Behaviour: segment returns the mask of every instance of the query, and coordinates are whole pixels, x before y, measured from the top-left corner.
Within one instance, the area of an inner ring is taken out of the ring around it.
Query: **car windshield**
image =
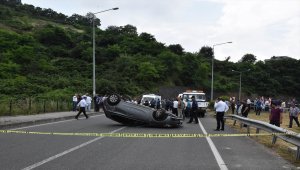
[[[202,100],[206,100],[206,98],[204,94],[183,94],[183,100],[189,99],[190,101],[191,99],[192,98],[190,97],[195,96],[195,98],[197,101]]]

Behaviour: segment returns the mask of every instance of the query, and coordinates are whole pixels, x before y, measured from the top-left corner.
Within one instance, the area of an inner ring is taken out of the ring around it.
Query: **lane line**
[[[206,139],[213,153],[218,164],[220,168],[220,170],[228,170],[228,169],[221,156],[213,142],[210,137],[206,137]],[[204,134],[207,135],[207,133],[205,129],[200,120],[200,119],[197,118],[199,123],[199,125]]]
[[[17,130],[30,128],[34,127],[38,127],[41,126],[54,124],[67,122],[72,121],[79,121],[75,119],[71,119],[69,120],[65,120],[54,122],[47,123],[35,125],[27,126],[18,128],[10,129],[8,130]],[[102,115],[89,116],[92,117],[96,117],[106,115],[104,114],[100,114]]]
[[[50,157],[34,164],[22,169],[23,170],[30,170],[38,167],[44,164],[54,160],[67,154],[79,149],[88,145],[94,142],[103,138],[105,137],[99,137],[97,138],[96,138],[87,142],[81,144],[77,146],[60,153],[56,155]],[[110,132],[108,133],[114,133],[119,131],[127,127],[123,127],[121,128],[120,128]]]

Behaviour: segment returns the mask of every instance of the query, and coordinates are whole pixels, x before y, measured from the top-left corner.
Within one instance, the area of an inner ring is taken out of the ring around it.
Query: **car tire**
[[[168,116],[169,115],[165,113],[167,112],[163,109],[157,109],[159,110],[155,110],[152,115],[154,119],[154,120],[158,121],[162,121],[166,120],[166,119]]]
[[[109,95],[107,99],[107,103],[110,105],[116,105],[121,101],[121,97],[120,96],[116,94],[111,94],[113,95]]]

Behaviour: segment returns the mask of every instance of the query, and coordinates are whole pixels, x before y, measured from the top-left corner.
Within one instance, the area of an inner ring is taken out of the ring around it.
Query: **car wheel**
[[[121,100],[120,96],[116,94],[111,94],[113,95],[109,95],[107,99],[107,101],[109,105],[117,105]]]
[[[155,120],[158,121],[164,121],[168,116],[169,115],[165,113],[167,112],[163,109],[159,109],[155,111],[154,111],[152,115]]]

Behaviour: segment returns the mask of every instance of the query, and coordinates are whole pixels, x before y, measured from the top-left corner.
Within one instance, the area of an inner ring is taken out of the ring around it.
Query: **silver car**
[[[104,100],[103,107],[104,112],[107,118],[111,119],[120,123],[127,125],[142,125],[158,127],[178,127],[182,125],[182,118],[180,118],[173,114],[162,109],[158,109],[158,110],[142,105],[137,104],[123,100],[120,95],[116,94],[111,94]]]

